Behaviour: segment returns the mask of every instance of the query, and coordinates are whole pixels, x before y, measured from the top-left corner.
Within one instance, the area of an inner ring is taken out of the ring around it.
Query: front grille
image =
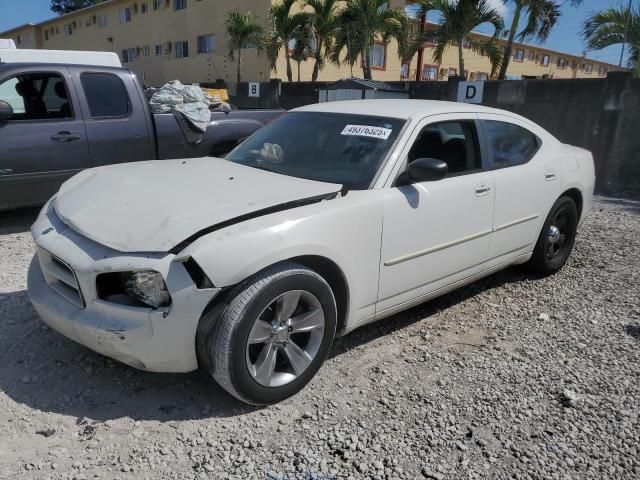
[[[79,308],[85,308],[85,303],[75,273],[66,263],[42,248],[38,248],[38,256],[40,264],[45,280],[50,287],[64,298]]]

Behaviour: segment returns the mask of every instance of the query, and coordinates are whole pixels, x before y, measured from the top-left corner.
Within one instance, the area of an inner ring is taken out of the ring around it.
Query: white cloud
[[[505,4],[503,0],[488,0],[489,5],[498,11],[501,15],[501,16],[506,17],[508,13],[509,9],[508,8]]]

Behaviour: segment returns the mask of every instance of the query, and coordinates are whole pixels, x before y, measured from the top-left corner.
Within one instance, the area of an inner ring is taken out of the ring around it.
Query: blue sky
[[[552,49],[579,55],[583,52],[584,47],[580,34],[581,24],[590,12],[612,6],[627,5],[627,0],[584,0],[583,5],[577,8],[568,6],[568,0],[563,0],[567,5],[562,6],[562,15],[545,46]],[[37,23],[55,16],[49,9],[50,0],[0,0],[0,31],[30,22]],[[620,52],[620,47],[613,47],[605,50],[590,53],[589,57],[616,64],[618,63]],[[491,0],[502,9],[508,25],[512,14],[512,9],[503,5],[502,0]],[[637,5],[640,0],[633,0]]]

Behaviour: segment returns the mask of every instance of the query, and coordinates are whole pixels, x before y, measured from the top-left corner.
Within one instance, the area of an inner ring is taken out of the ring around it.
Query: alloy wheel
[[[290,290],[272,300],[256,319],[248,337],[246,349],[246,363],[250,374],[258,384],[268,387],[278,387],[289,383],[305,372],[316,356],[321,346],[325,328],[325,316],[319,300],[312,293],[302,290]]]

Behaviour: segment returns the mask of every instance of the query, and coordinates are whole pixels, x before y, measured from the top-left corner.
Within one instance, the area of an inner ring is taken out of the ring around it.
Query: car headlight
[[[142,270],[144,271],[111,272],[98,275],[96,282],[98,298],[123,305],[138,306],[148,306],[153,308],[168,307],[171,303],[171,298],[162,275],[159,272],[151,270]]]
[[[156,308],[168,306],[171,302],[171,299],[162,275],[158,272],[150,271],[126,272],[122,274],[122,281],[126,294],[141,302]]]

